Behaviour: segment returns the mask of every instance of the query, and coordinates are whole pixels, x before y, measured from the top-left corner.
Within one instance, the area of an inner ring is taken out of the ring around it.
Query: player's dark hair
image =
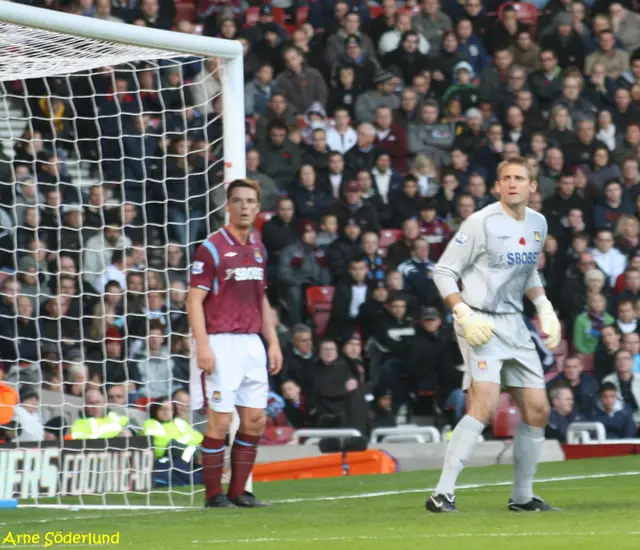
[[[260,201],[261,195],[260,184],[257,180],[245,179],[236,179],[228,185],[226,193],[227,200],[228,202],[231,198],[234,190],[238,188],[245,188],[254,190],[256,193],[258,201]]]
[[[615,385],[611,382],[603,382],[600,387],[599,390],[600,395],[601,395],[606,392],[612,391],[617,393],[617,389]]]

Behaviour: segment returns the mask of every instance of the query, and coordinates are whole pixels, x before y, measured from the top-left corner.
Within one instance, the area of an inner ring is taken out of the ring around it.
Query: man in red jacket
[[[407,172],[407,157],[408,153],[406,132],[402,127],[393,122],[392,110],[387,105],[381,105],[376,110],[374,122],[374,126],[376,133],[376,150],[387,152],[391,158],[393,169],[400,172]]]

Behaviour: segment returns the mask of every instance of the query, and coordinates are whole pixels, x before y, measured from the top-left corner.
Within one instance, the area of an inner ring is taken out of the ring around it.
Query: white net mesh
[[[185,303],[189,262],[197,244],[224,220],[221,94],[222,65],[214,60],[0,24],[0,42],[4,54],[0,64],[0,279],[0,357],[4,375],[0,390],[20,392],[13,416],[0,418],[1,499],[31,499],[37,503],[63,503],[144,505],[191,503],[199,477],[196,447],[200,437],[191,427],[187,393],[190,349]]]

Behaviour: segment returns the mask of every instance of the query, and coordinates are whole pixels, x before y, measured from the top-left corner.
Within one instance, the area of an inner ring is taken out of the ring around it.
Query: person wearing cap
[[[474,107],[467,110],[465,114],[465,123],[461,131],[456,136],[453,143],[453,149],[459,149],[468,155],[473,155],[478,148],[484,143],[486,136],[483,126],[483,119],[482,114],[479,109]]]
[[[375,61],[362,51],[361,40],[356,34],[345,37],[344,46],[344,53],[331,69],[331,80],[338,88],[332,97],[332,106],[341,96],[344,104],[348,106],[351,114],[353,114],[357,98],[363,91],[371,88],[378,67]]]
[[[421,390],[438,390],[438,402],[446,409],[452,408],[454,412],[452,425],[462,418],[465,412],[465,395],[462,390],[463,372],[456,367],[462,361],[450,327],[443,325],[442,314],[437,307],[430,306],[421,308],[418,318],[419,322],[416,326],[416,335],[413,341],[408,361],[409,383],[411,392],[417,392]]]
[[[477,105],[478,99],[477,87],[472,81],[474,77],[474,71],[470,63],[466,61],[461,61],[454,66],[454,83],[445,91],[442,102],[447,103],[454,98],[459,100],[463,111],[467,111]]]
[[[316,238],[318,229],[316,223],[311,220],[301,220],[298,225],[299,240],[285,248],[280,255],[278,277],[278,282],[282,292],[282,296],[288,308],[289,325],[302,322],[304,295],[305,288],[309,286],[326,285],[330,284],[330,276],[327,267],[327,259],[324,251],[317,246]]]
[[[585,49],[583,39],[573,28],[571,14],[565,11],[561,11],[554,20],[555,29],[541,38],[540,45],[543,50],[550,50],[554,52],[558,59],[559,66],[564,69],[573,66],[583,69],[585,58]]]
[[[370,38],[365,34],[361,32],[361,23],[360,14],[357,8],[353,8],[345,16],[343,26],[328,38],[324,54],[327,63],[331,68],[338,62],[345,50],[347,37],[357,37],[362,51],[368,58],[375,62],[376,58],[376,49]]]
[[[391,390],[385,384],[380,384],[374,389],[373,400],[370,405],[370,415],[371,429],[382,428],[396,427],[397,423],[396,416],[393,411],[393,402]]]
[[[319,102],[321,106],[326,105],[328,97],[328,90],[325,80],[317,69],[305,65],[303,53],[295,45],[285,48],[282,55],[287,69],[280,73],[274,81],[274,87],[283,93],[292,107],[299,113],[305,113],[314,103]]]
[[[356,102],[355,110],[356,120],[361,123],[374,121],[376,110],[380,105],[385,105],[394,110],[400,106],[400,101],[397,95],[394,94],[395,87],[393,74],[383,69],[378,69],[373,78],[374,90],[369,89],[360,95]]]
[[[340,230],[342,231],[346,226],[348,220],[354,219],[360,227],[362,231],[373,231],[378,233],[380,229],[378,214],[370,203],[362,200],[362,189],[357,180],[351,180],[345,185],[341,198],[334,204],[333,211],[337,217]]]
[[[331,314],[326,333],[326,337],[335,338],[341,340],[356,330],[358,316],[361,305],[365,302],[368,288],[367,283],[368,268],[366,259],[361,253],[350,258],[348,266],[348,274],[341,279],[336,285],[332,301]]]
[[[266,28],[272,29],[278,36],[281,41],[287,40],[289,36],[285,28],[280,24],[275,22],[273,16],[273,7],[268,3],[264,3],[260,7],[258,20],[254,25],[243,30],[243,36],[247,37],[252,45],[258,44],[263,37]],[[212,1],[210,0],[199,0],[202,1]],[[214,2],[216,5],[218,2]]]
[[[348,275],[349,265],[350,260],[360,252],[360,245],[361,229],[358,221],[354,218],[349,218],[337,239],[332,242],[327,249],[327,255],[329,270],[331,275],[332,283],[335,284]]]

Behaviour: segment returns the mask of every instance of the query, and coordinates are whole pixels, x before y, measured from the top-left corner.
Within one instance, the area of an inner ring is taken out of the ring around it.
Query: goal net
[[[224,222],[224,182],[245,176],[242,48],[239,43],[109,22],[0,2],[0,194],[0,504],[67,506],[201,506],[198,425],[189,410],[188,380],[191,345],[185,307],[189,265],[197,244]]]

